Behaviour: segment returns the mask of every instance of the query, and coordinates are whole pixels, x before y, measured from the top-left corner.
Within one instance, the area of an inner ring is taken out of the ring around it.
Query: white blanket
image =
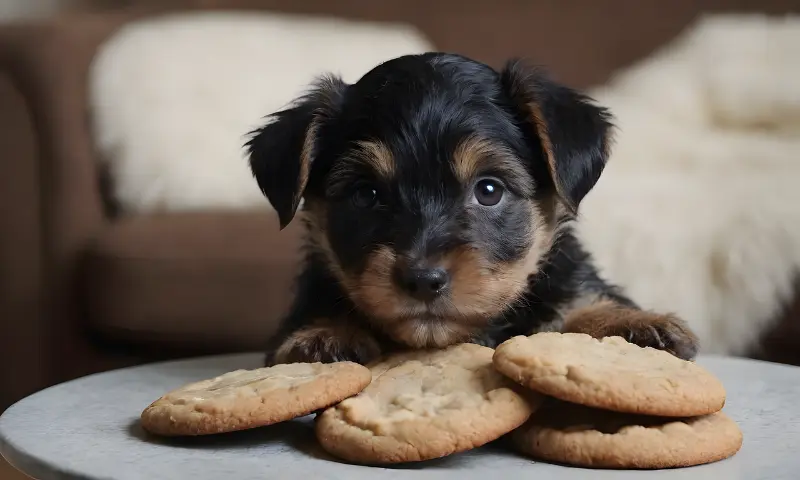
[[[248,132],[263,124],[265,116],[284,107],[306,89],[315,76],[327,72],[339,74],[346,80],[353,82],[380,62],[405,54],[424,52],[432,48],[426,37],[408,25],[271,13],[235,12],[193,12],[160,16],[130,23],[105,43],[92,64],[90,75],[90,108],[97,148],[112,176],[114,197],[127,213],[145,213],[169,211],[265,209],[270,207],[251,175],[243,146]]]
[[[704,352],[740,354],[753,346],[793,293],[793,282],[800,266],[800,34],[800,17],[729,16],[704,17],[661,51],[615,76],[614,80],[590,93],[600,102],[610,107],[618,119],[617,142],[607,169],[583,206],[579,232],[608,278],[624,286],[635,299],[648,308],[675,312],[687,319],[700,336]]]

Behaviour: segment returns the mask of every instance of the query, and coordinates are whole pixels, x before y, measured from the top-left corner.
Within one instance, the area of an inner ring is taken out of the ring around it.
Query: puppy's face
[[[578,94],[515,62],[499,73],[482,64],[455,55],[429,54],[403,57],[381,64],[351,86],[331,77],[320,82],[291,109],[275,114],[276,120],[257,132],[249,144],[254,175],[286,225],[292,218],[302,195],[304,199],[311,239],[360,311],[395,340],[413,347],[443,346],[468,340],[505,309],[526,288],[526,281],[551,245],[559,216],[572,212],[600,175],[607,152],[607,114]]]
[[[369,128],[357,129],[368,136],[351,141],[324,181],[324,201],[308,196],[310,219],[315,226],[313,235],[340,280],[358,306],[394,338],[412,346],[443,346],[459,339],[463,341],[503,309],[525,288],[527,275],[536,270],[537,263],[551,243],[555,214],[547,203],[536,200],[533,178],[520,154],[526,150],[513,136],[505,138],[484,128],[495,114],[497,122],[503,118],[487,106],[474,109],[444,105],[456,118],[433,137],[420,131],[389,133]],[[422,105],[396,113],[410,115],[434,99],[422,99]],[[483,121],[470,127],[469,116]]]

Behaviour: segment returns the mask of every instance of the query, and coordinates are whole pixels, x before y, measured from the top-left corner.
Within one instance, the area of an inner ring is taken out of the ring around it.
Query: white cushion
[[[338,73],[351,83],[382,61],[405,54],[433,50],[427,40],[412,27],[398,24],[378,24],[317,17],[291,16],[271,13],[195,12],[152,18],[127,25],[105,43],[93,63],[90,75],[90,108],[97,150],[110,169],[114,196],[126,212],[269,208],[249,170],[243,146],[248,132],[262,124],[265,116],[283,107],[303,92],[317,75],[327,72]]]

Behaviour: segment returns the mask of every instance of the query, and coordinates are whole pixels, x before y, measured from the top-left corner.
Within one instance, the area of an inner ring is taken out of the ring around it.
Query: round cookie
[[[442,350],[409,352],[396,355],[372,366],[373,382],[359,394],[331,407],[317,417],[316,434],[321,446],[333,455],[350,462],[362,464],[385,464],[428,460],[471,449],[496,439],[523,424],[535,409],[542,397],[534,392],[518,392],[518,387],[494,370],[492,363],[493,349],[473,344],[460,344]]]
[[[549,398],[536,414],[525,424],[510,435],[512,442],[518,450],[535,458],[583,467],[631,469],[647,469],[685,467],[714,462],[733,456],[742,447],[743,435],[736,423],[721,411],[704,416],[684,418],[652,417],[597,410]]]
[[[145,409],[141,415],[141,423],[144,429],[152,433],[166,436],[215,434],[264,426],[296,418],[330,406],[363,390],[371,382],[371,373],[368,368],[353,362],[327,363],[302,363],[284,364],[251,370],[238,370],[210,379],[190,384],[165,394]]]
[[[496,369],[513,380],[531,389],[562,400],[593,407],[620,412],[676,417],[705,415],[721,410],[725,403],[726,393],[723,385],[715,376],[695,363],[680,359],[666,352],[648,347],[642,348],[619,337],[607,337],[599,340],[585,334],[547,332],[533,335],[513,337],[497,347],[493,358]]]

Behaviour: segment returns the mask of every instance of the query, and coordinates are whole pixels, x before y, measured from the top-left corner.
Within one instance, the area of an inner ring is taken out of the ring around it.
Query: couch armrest
[[[0,70],[8,76],[23,98],[32,122],[36,146],[36,158],[14,160],[35,162],[38,166],[42,222],[49,262],[59,270],[60,262],[73,257],[75,248],[81,246],[103,222],[103,206],[99,186],[97,164],[91,140],[89,120],[87,116],[87,96],[88,68],[97,49],[106,37],[125,22],[125,16],[102,14],[76,14],[33,23],[12,24],[0,27]]]
[[[0,223],[0,349],[4,353],[0,372],[0,411],[9,402],[63,377],[62,371],[79,334],[80,306],[76,304],[77,269],[81,252],[104,222],[104,210],[87,114],[87,75],[90,62],[97,48],[108,35],[130,18],[126,15],[78,14],[41,21],[0,26],[0,129],[0,175],[0,203],[3,207]]]

